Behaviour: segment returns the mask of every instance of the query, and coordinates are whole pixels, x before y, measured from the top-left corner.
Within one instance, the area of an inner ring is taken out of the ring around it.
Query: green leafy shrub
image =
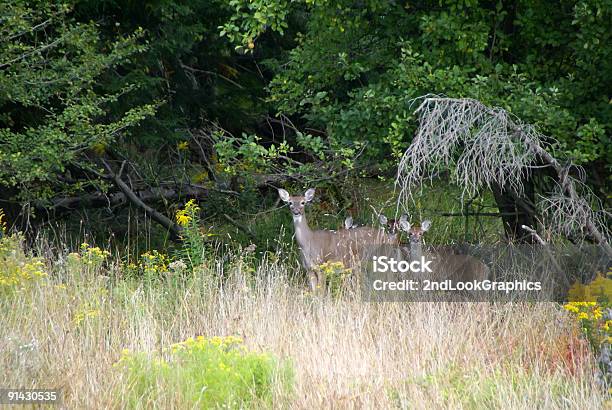
[[[127,377],[127,395],[125,399],[130,408],[141,403],[143,398],[158,403],[164,396],[172,395],[175,403],[179,402],[190,408],[237,408],[271,406],[273,386],[276,380],[288,388],[291,378],[290,367],[278,362],[271,354],[247,351],[240,339],[233,337],[220,337],[206,338],[199,336],[173,345],[162,354],[134,353],[124,350],[119,361],[115,364]]]
[[[112,91],[100,84],[107,83],[108,76],[147,49],[144,29],[140,28],[114,38],[105,38],[97,18],[76,21],[73,12],[74,6],[66,3],[38,1],[0,2],[0,13],[3,19],[0,46],[0,138],[2,145],[0,152],[0,183],[2,196],[9,195],[22,200],[35,199],[43,202],[56,195],[76,194],[93,185],[101,187],[105,182],[91,176],[92,165],[91,154],[100,155],[123,134],[154,114],[159,106],[157,102],[126,106],[123,98],[135,91],[139,85],[135,82],[116,84]],[[73,173],[69,183],[61,176],[73,165],[89,172]]]
[[[325,262],[317,267],[323,272],[325,276],[327,289],[333,297],[338,297],[346,290],[351,273],[351,268],[346,268],[342,262]]]

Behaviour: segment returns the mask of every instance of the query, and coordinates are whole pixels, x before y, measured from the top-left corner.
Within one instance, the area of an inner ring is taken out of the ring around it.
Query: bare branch
[[[110,166],[105,160],[103,163],[119,189],[124,193],[128,200],[140,208],[154,220],[174,234],[176,237],[180,236],[181,228],[170,219],[146,204],[135,193],[121,178],[121,174],[124,168],[126,161],[123,161],[119,173],[115,174]]]
[[[241,224],[236,221],[228,215],[226,213],[222,213],[222,216],[232,225],[239,229],[245,233],[252,239],[257,239],[256,235],[253,233],[249,227]]]
[[[414,140],[401,159],[395,184],[400,190],[398,208],[410,200],[414,188],[421,185],[424,179],[433,179],[433,175],[444,169],[453,169],[452,177],[456,185],[463,187],[463,195],[473,196],[481,187],[491,188],[495,186],[505,187],[521,196],[524,191],[523,181],[527,180],[536,169],[542,168],[542,163],[557,173],[560,189],[546,197],[542,197],[540,205],[545,209],[550,227],[556,232],[566,235],[577,232],[584,233],[603,247],[608,254],[612,255],[609,239],[610,234],[606,226],[606,213],[592,209],[592,204],[602,207],[588,187],[568,174],[569,168],[564,166],[548,152],[546,141],[550,139],[541,134],[531,125],[525,124],[504,109],[488,107],[474,99],[459,99],[426,96],[414,101],[422,101],[416,111],[420,124]],[[576,167],[580,174],[585,172]]]

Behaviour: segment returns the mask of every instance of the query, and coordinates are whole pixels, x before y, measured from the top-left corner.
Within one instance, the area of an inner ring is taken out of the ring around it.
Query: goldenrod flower
[[[176,216],[177,223],[181,226],[185,227],[186,226],[188,225],[191,220],[191,217],[185,214],[184,211],[179,211]]]
[[[601,318],[602,318],[603,314],[601,308],[597,307],[598,308],[593,309],[593,317],[596,321],[597,320]]]
[[[200,210],[200,209],[193,199],[191,199],[185,204],[185,208],[177,211],[176,216],[176,220],[179,225],[185,227],[195,218],[196,218]]]
[[[589,318],[588,314],[584,312],[580,312],[577,317],[580,320],[585,320]]]

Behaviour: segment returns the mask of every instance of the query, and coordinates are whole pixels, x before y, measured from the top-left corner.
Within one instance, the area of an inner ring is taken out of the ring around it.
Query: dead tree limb
[[[539,206],[543,208],[548,227],[565,236],[586,236],[599,245],[612,257],[606,213],[602,211],[603,207],[591,190],[579,180],[569,175],[569,167],[565,167],[547,151],[547,141],[551,141],[530,125],[524,123],[504,109],[488,107],[476,100],[445,98],[434,96],[426,96],[417,100],[422,102],[415,112],[419,118],[419,127],[412,143],[403,156],[399,166],[396,184],[400,189],[398,208],[406,207],[415,186],[421,185],[424,179],[432,179],[434,175],[444,169],[453,169],[454,182],[463,188],[463,194],[471,196],[483,187],[491,189],[498,185],[522,198],[525,190],[525,183],[536,170],[544,167],[551,168],[556,172],[558,189],[540,196]],[[594,210],[592,204],[598,204],[598,209]],[[578,166],[573,168],[583,172]]]
[[[559,180],[560,186],[564,194],[579,208],[579,212],[583,213],[588,216],[582,218],[585,227],[590,236],[599,244],[603,246],[608,254],[612,257],[612,250],[605,236],[597,226],[592,217],[588,217],[593,212],[588,202],[577,193],[576,186],[576,180],[569,176],[569,167],[564,167],[549,153],[541,147],[534,146],[533,148],[544,162],[550,165],[556,172]]]
[[[141,209],[155,221],[164,227],[176,237],[179,237],[181,232],[181,227],[179,226],[170,219],[153,208],[143,202],[127,184],[120,178],[123,171],[126,161],[123,161],[120,169],[118,173],[114,173],[109,164],[105,161],[103,161],[104,164],[111,177],[119,189],[124,193],[128,200]]]
[[[252,232],[250,228],[239,223],[232,218],[228,215],[224,213],[222,215],[226,221],[237,228],[242,231],[250,237],[251,239],[255,240],[257,239],[256,235]]]

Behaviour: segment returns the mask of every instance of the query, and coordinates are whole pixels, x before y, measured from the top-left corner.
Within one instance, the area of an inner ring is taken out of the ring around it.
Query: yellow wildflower
[[[0,209],[0,233],[4,232],[6,229],[5,215],[2,209]]]
[[[191,199],[185,205],[184,209],[177,211],[176,216],[176,220],[179,225],[184,227],[188,225],[193,219],[197,217],[200,210],[199,206],[196,204],[195,200]]]
[[[572,313],[578,313],[580,309],[579,308],[576,304],[575,302],[571,302],[564,305],[564,309]]]
[[[181,226],[187,226],[191,220],[191,217],[185,214],[184,211],[178,211],[176,217],[177,223]]]
[[[48,276],[45,270],[45,265],[41,259],[32,257],[26,254],[21,246],[21,237],[17,234],[0,238],[0,259],[3,263],[2,269],[0,269],[0,292],[4,291],[23,290],[27,289],[30,285]]]
[[[601,318],[602,318],[603,314],[601,308],[597,307],[598,308],[593,309],[593,317],[596,321],[597,320]]]
[[[98,309],[96,309],[87,308],[81,310],[76,313],[73,319],[74,326],[78,326],[87,319],[90,318],[94,318],[99,316],[100,312]]]

